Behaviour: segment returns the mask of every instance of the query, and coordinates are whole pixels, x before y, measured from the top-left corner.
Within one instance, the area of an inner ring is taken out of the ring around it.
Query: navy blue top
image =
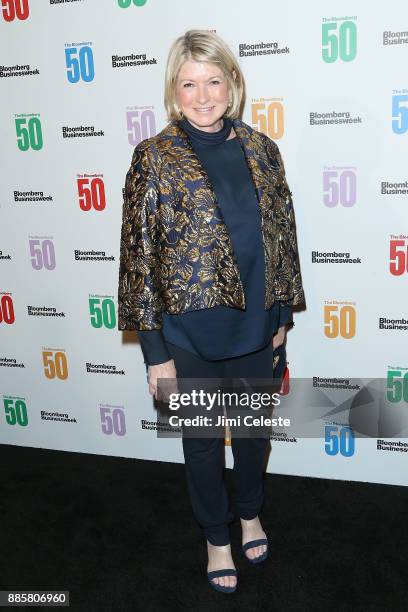
[[[189,137],[193,148],[207,173],[214,190],[219,208],[228,229],[244,289],[246,304],[245,310],[218,305],[211,308],[186,312],[178,315],[173,315],[163,312],[163,330],[137,331],[146,365],[153,365],[167,361],[171,358],[166,345],[166,341],[187,350],[204,359],[211,361],[239,356],[261,349],[267,345],[278,328],[292,321],[292,307],[277,302],[268,310],[264,310],[265,294],[265,267],[260,210],[252,179],[243,151],[237,137],[227,140],[232,124],[230,120],[225,119],[222,131],[211,133],[200,131],[184,119],[179,123]]]

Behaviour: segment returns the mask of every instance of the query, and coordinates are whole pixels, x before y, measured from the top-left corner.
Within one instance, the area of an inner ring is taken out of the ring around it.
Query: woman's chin
[[[219,116],[212,111],[211,113],[196,113],[190,116],[185,115],[188,120],[200,128],[206,128],[214,126],[216,130],[218,122],[222,120],[222,115]]]

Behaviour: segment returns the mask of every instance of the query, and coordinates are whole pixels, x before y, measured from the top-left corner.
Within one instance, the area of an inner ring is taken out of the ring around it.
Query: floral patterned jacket
[[[207,174],[193,149],[188,136],[176,121],[171,121],[159,134],[143,141],[135,147],[126,179],[122,214],[118,298],[118,330],[145,330],[162,329],[162,312],[178,314],[193,310],[210,308],[216,305],[245,309],[245,294],[229,234]],[[252,177],[259,206],[265,261],[265,309],[269,309],[276,300],[296,305],[304,301],[298,254],[294,214],[291,196],[285,177],[284,166],[277,144],[239,119],[233,119],[233,126],[243,150]]]

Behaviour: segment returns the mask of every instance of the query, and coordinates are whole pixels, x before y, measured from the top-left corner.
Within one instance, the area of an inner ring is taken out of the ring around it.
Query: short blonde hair
[[[245,85],[243,75],[235,56],[226,43],[216,34],[210,31],[194,29],[188,31],[174,41],[169,51],[166,68],[165,80],[164,104],[169,120],[178,119],[182,117],[178,109],[175,97],[175,87],[178,75],[182,65],[187,61],[209,62],[218,65],[227,79],[232,101],[225,114],[229,119],[237,118],[241,115],[244,98]],[[235,72],[235,81],[232,73]]]

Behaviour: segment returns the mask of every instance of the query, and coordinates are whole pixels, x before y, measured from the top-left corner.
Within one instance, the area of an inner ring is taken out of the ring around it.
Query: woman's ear
[[[235,82],[236,79],[236,73],[234,69],[232,72],[232,75]]]

